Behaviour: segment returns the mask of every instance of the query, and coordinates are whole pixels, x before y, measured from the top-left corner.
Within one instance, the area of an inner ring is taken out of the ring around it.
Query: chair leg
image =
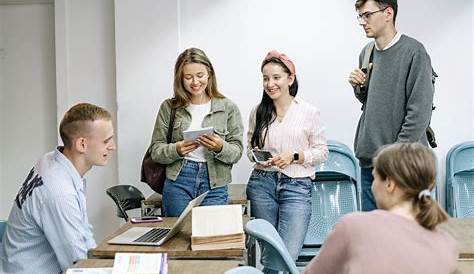
[[[143,200],[141,204],[141,216],[155,216],[156,210],[161,209],[153,206],[147,205],[146,205]],[[157,216],[161,216],[163,214],[161,214],[162,212],[160,210],[160,214]]]
[[[251,266],[256,267],[257,258],[256,257],[256,239],[247,235],[246,243],[247,251],[246,257],[247,261],[247,265]]]

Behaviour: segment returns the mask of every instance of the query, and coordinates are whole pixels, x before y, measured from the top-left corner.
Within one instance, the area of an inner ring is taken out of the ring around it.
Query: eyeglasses
[[[357,15],[357,19],[359,23],[366,22],[369,20],[370,16],[378,12],[382,12],[388,8],[389,7],[385,7],[383,8],[375,11],[369,12],[367,12],[360,14]]]

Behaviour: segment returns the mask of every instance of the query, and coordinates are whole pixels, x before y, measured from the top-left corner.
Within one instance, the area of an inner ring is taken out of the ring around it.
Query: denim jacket
[[[223,140],[223,145],[222,150],[218,153],[206,150],[205,155],[208,171],[210,184],[210,188],[214,188],[224,186],[232,181],[231,174],[231,167],[241,158],[243,150],[243,125],[240,112],[236,104],[226,98],[211,98],[211,112],[205,116],[201,127],[208,127],[213,126],[215,131]],[[151,153],[153,161],[167,165],[166,171],[166,175],[169,180],[175,181],[179,174],[183,165],[184,158],[177,153],[176,146],[176,142],[183,140],[183,131],[189,128],[192,118],[190,113],[184,108],[180,108],[176,112],[171,143],[166,143],[166,137],[169,126],[171,110],[171,100],[167,99],[161,105],[156,120],[152,137],[151,148]]]

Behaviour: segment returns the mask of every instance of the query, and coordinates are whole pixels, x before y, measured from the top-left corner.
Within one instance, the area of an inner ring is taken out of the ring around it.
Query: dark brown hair
[[[254,131],[251,138],[251,146],[256,147],[263,148],[268,130],[269,125],[275,121],[276,117],[276,109],[271,98],[267,94],[264,89],[261,101],[257,108],[256,113],[256,121]],[[264,61],[261,66],[262,73],[264,66],[270,63],[276,64],[282,67],[283,71],[289,75],[292,75],[290,70],[279,58],[273,57]],[[298,82],[295,74],[295,78],[293,84],[289,88],[289,94],[294,97],[298,91]]]
[[[392,8],[394,12],[393,19],[393,23],[395,24],[398,8],[397,0],[358,0],[355,2],[355,6],[356,10],[359,10],[366,2],[373,1],[376,3],[379,8],[391,7]]]
[[[448,217],[446,213],[432,197],[428,195],[423,195],[419,197],[420,192],[426,189],[432,190],[435,185],[436,179],[436,158],[433,152],[425,146],[419,143],[398,143],[382,147],[379,151],[374,159],[374,167],[376,171],[380,176],[383,181],[390,177],[405,193],[403,199],[407,201],[411,201],[416,214],[416,219],[420,225],[428,229],[432,230],[440,223],[446,221]]]

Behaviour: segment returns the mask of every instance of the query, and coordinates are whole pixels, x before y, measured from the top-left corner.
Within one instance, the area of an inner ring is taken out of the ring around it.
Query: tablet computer
[[[192,141],[196,140],[199,136],[208,134],[212,134],[214,132],[214,128],[212,127],[205,127],[207,128],[202,128],[190,130],[187,130],[183,131],[183,137],[184,141]]]
[[[273,157],[273,156],[270,151],[264,150],[251,150],[253,157],[257,163],[261,163],[266,161]]]

